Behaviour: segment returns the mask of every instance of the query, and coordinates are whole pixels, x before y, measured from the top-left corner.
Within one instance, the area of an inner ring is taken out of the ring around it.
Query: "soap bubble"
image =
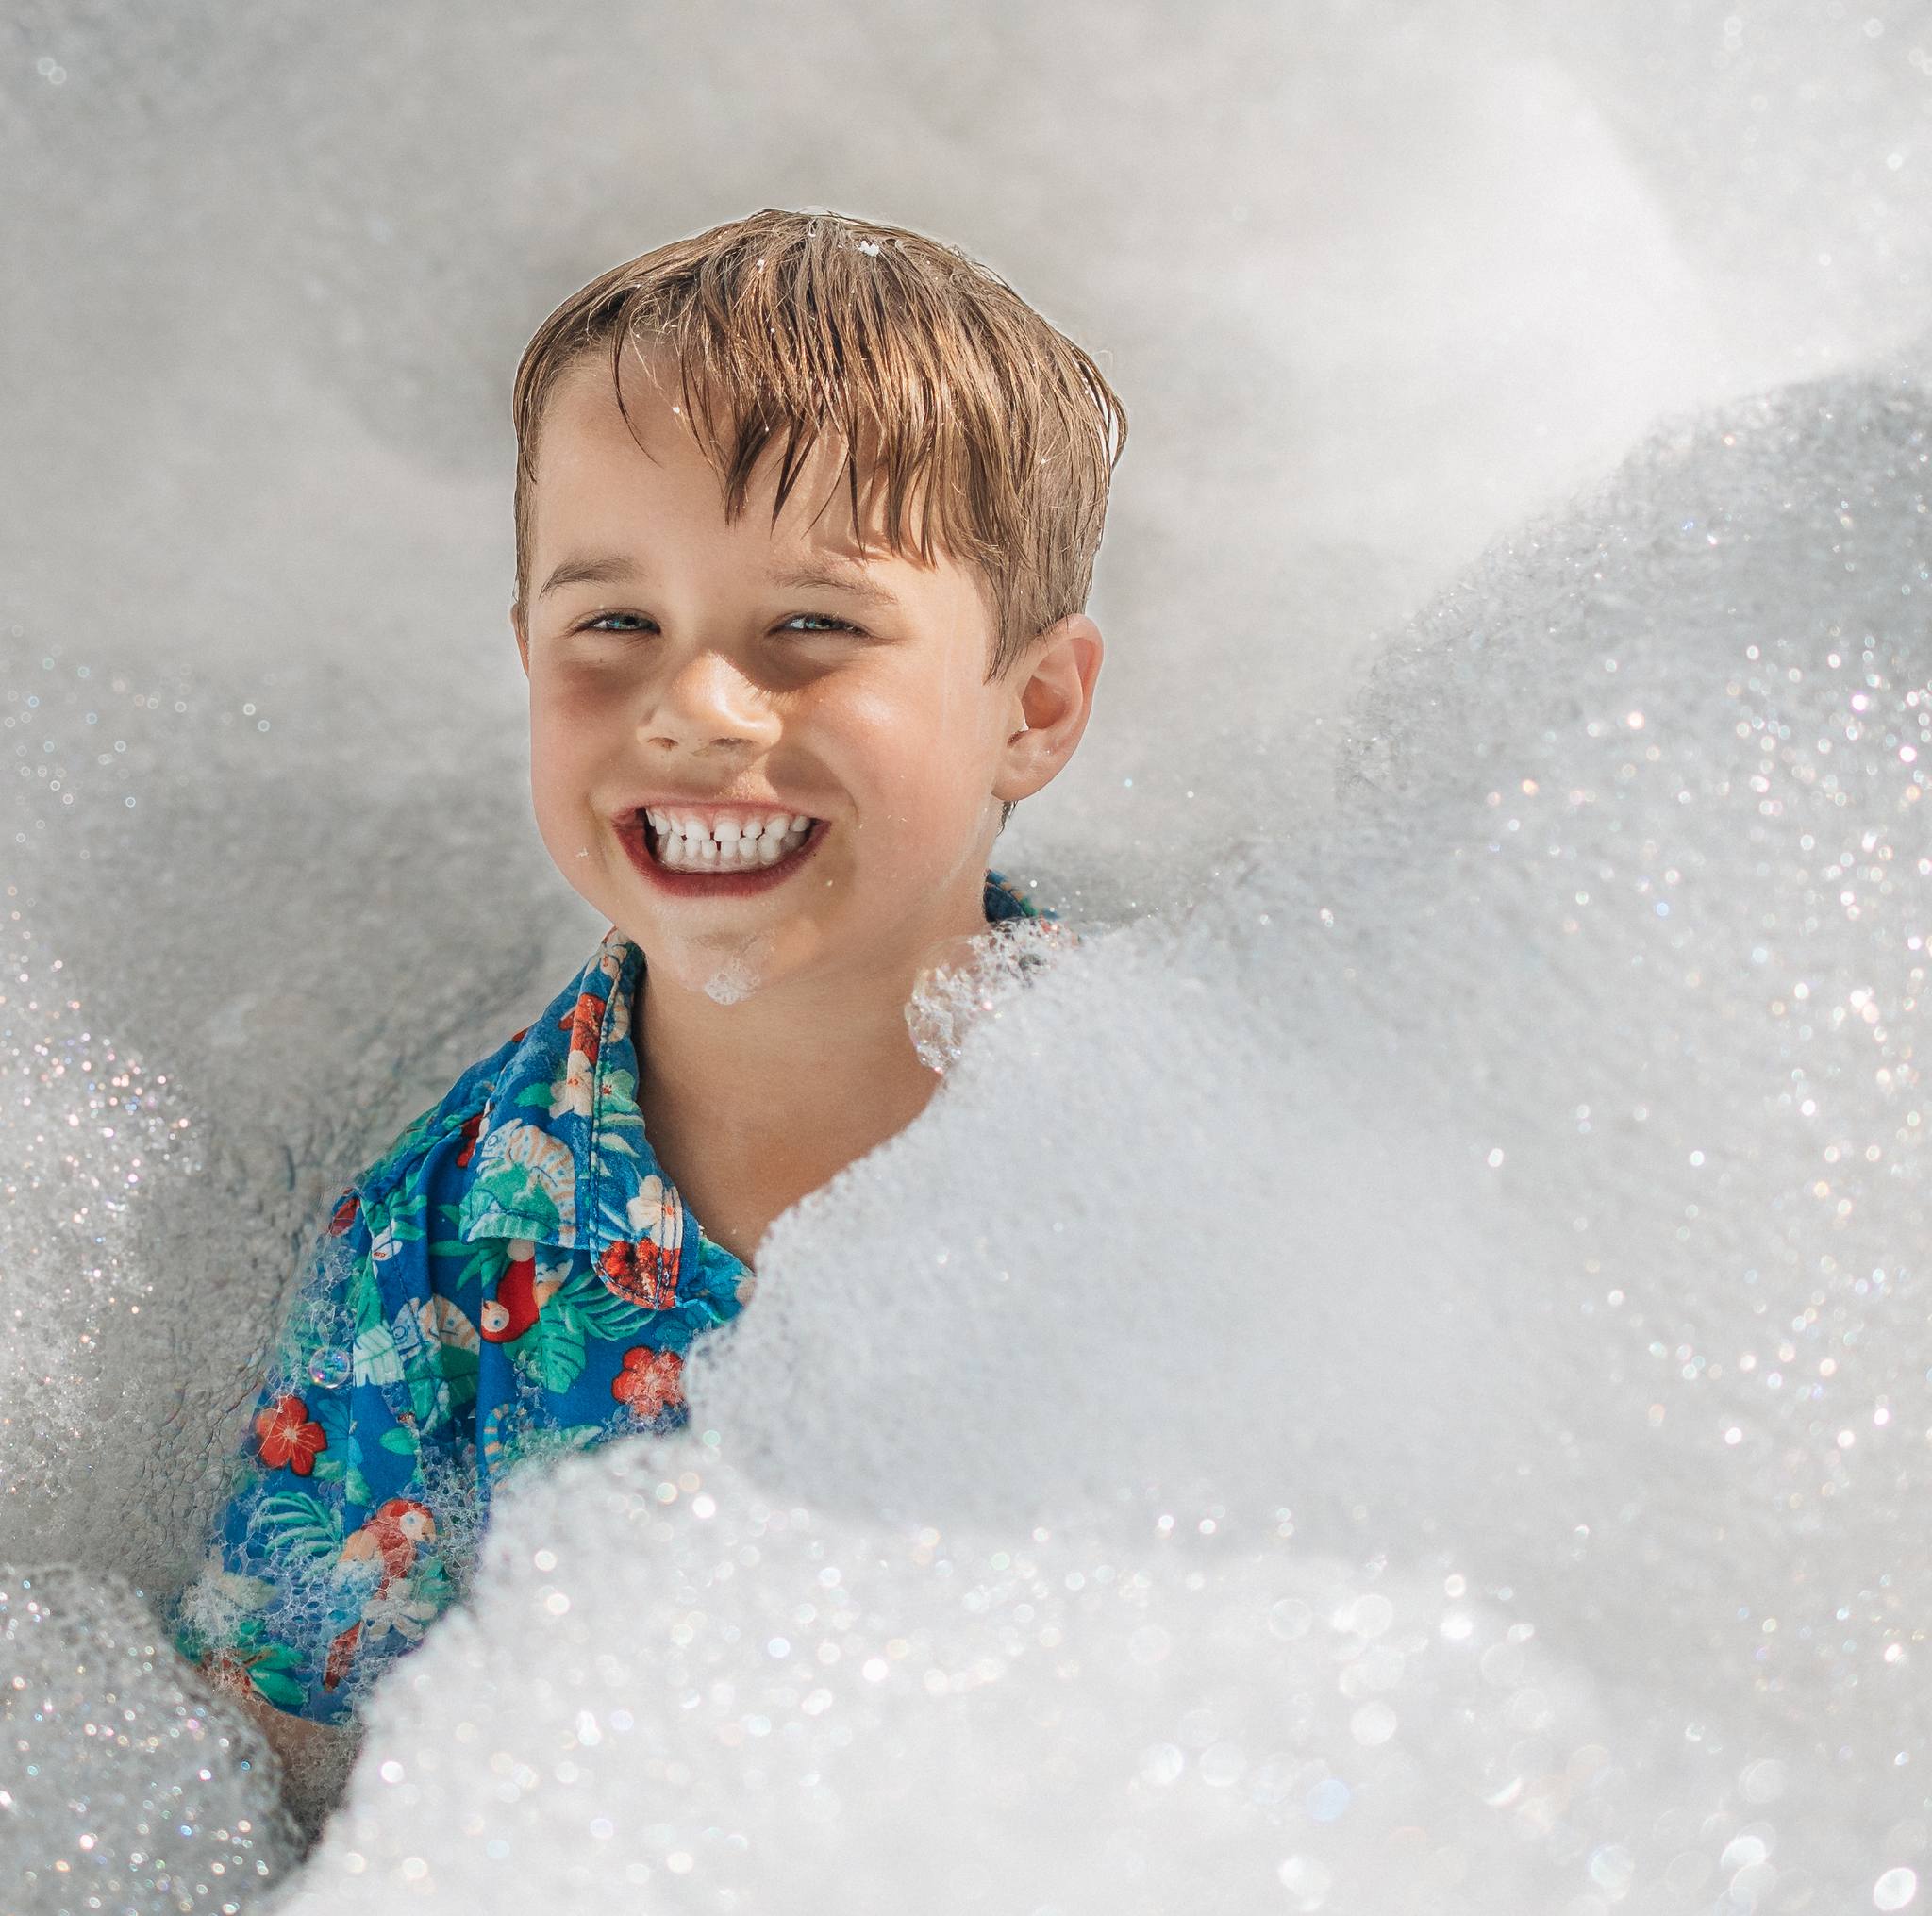
[[[324,1390],[336,1390],[348,1382],[353,1373],[353,1360],[350,1351],[340,1345],[325,1345],[317,1348],[310,1356],[307,1367],[308,1375],[311,1382]]]
[[[1908,1867],[1898,1867],[1887,1871],[1879,1876],[1873,1888],[1872,1900],[1879,1910],[1893,1911],[1907,1908],[1915,1899],[1918,1886],[1916,1873]]]
[[[1012,996],[1058,954],[1075,945],[1082,934],[1049,919],[1013,918],[979,933],[941,941],[928,956],[906,1006],[905,1016],[916,1051],[928,1069],[942,1075],[960,1060],[970,1032],[982,1022],[998,1018]],[[1102,927],[1088,925],[1084,936],[1098,936]]]

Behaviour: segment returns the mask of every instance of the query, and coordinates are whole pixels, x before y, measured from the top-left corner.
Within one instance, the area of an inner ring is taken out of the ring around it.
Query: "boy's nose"
[[[776,733],[777,719],[762,691],[726,656],[714,650],[694,655],[647,703],[640,730],[647,737],[690,746],[719,742],[761,742]]]

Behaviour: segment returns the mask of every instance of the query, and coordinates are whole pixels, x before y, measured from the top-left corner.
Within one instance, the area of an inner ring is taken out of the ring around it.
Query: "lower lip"
[[[829,826],[826,821],[816,821],[801,846],[773,865],[750,871],[721,873],[670,871],[656,860],[650,851],[643,821],[635,817],[619,827],[619,835],[634,866],[659,891],[668,896],[693,899],[751,897],[773,890],[786,882],[809,859]]]

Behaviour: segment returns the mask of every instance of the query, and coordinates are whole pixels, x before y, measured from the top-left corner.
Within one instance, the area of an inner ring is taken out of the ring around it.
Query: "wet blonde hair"
[[[1041,630],[1086,607],[1111,475],[1126,441],[1126,413],[1091,357],[1035,312],[1004,280],[956,248],[904,229],[839,215],[768,209],[662,246],[603,273],[558,307],[528,342],[515,376],[517,602],[528,608],[531,499],[537,436],[546,400],[559,376],[585,354],[608,344],[617,401],[629,425],[619,373],[625,342],[675,358],[689,424],[724,484],[726,520],[740,517],[754,470],[781,436],[774,524],[821,433],[843,447],[855,526],[869,526],[881,493],[887,547],[930,566],[937,547],[982,579],[994,615],[987,682],[1006,673]]]

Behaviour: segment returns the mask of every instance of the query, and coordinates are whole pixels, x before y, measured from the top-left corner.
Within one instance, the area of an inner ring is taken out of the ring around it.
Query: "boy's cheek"
[[[601,822],[595,813],[586,777],[570,757],[545,752],[542,741],[533,739],[530,783],[532,807],[540,837],[555,861],[568,869],[583,850],[592,850]]]
[[[573,797],[589,807],[590,748],[598,734],[588,712],[575,714],[554,708],[533,710],[530,741],[532,788],[535,794],[558,803],[567,802]]]

